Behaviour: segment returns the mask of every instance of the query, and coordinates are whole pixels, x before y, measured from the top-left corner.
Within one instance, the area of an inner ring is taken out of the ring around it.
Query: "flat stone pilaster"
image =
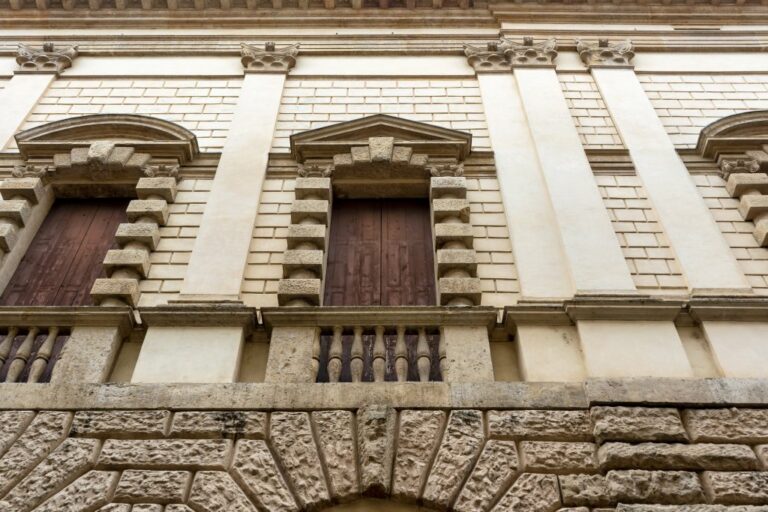
[[[629,151],[637,173],[640,177],[679,262],[688,286],[693,293],[712,294],[750,293],[751,289],[735,257],[690,176],[633,70],[629,68],[594,68],[590,70],[617,129]]]
[[[543,325],[517,324],[515,339],[517,348],[518,362],[522,379],[531,382],[580,382],[585,380],[586,376],[582,352],[576,327],[569,325]]]
[[[123,340],[123,333],[120,327],[92,326],[78,326],[73,329],[62,351],[60,358],[56,363],[51,378],[51,384],[58,385],[65,383],[102,383],[106,381],[111,371]]]
[[[636,289],[592,172],[591,167],[576,129],[554,68],[537,68],[526,67],[514,69],[514,73],[533,142],[557,223],[576,294],[634,293]]]
[[[43,73],[39,74],[15,74],[0,92],[0,110],[3,114],[0,118],[0,149],[4,149],[12,139],[40,99],[57,76],[55,73]]]
[[[180,299],[194,301],[239,300],[246,262],[258,208],[285,78],[283,73],[250,73],[245,75],[241,93],[219,163],[180,294]]]
[[[745,322],[706,320],[701,323],[703,330],[716,364],[723,377],[768,379],[768,322]]]

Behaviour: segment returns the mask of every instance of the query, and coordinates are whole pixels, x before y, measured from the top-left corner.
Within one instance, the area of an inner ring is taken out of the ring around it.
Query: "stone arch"
[[[391,500],[379,499],[371,499],[361,499],[348,503],[332,506],[324,509],[324,512],[425,512],[437,510],[430,508],[419,505],[399,502]]]
[[[756,110],[727,116],[715,121],[702,129],[697,144],[697,150],[703,157],[719,160],[724,156],[730,154],[741,154],[762,149],[768,144],[768,110]]]

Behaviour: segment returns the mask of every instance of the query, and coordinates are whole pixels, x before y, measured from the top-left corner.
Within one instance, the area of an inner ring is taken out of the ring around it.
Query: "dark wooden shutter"
[[[359,200],[338,200],[334,202],[326,278],[324,304],[332,306],[351,305],[359,306],[376,305],[398,306],[435,304],[434,267],[428,204],[426,200],[410,199],[363,199]]]
[[[91,305],[89,293],[94,280],[103,274],[102,262],[107,250],[114,244],[114,235],[118,224],[125,221],[125,211],[128,201],[96,199],[92,200],[57,200],[39,230],[0,299],[0,304],[10,306],[58,305],[62,306]]]

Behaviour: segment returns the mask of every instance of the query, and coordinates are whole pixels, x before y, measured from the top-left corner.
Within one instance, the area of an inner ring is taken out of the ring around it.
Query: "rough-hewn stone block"
[[[26,200],[7,200],[3,201],[0,201],[0,219],[7,219],[21,226],[25,225],[28,218],[31,212],[30,203]]]
[[[357,424],[361,487],[362,493],[369,496],[384,496],[390,493],[391,487],[391,479],[394,453],[394,442],[397,418],[395,410],[386,406],[373,405],[361,408],[357,413]]]
[[[466,198],[467,192],[467,187],[466,178],[462,176],[457,177],[451,176],[443,176],[439,177],[432,177],[430,180],[430,193],[432,198],[437,198],[445,196],[449,196],[463,199]]]
[[[177,182],[175,177],[145,177],[138,179],[136,187],[136,192],[139,199],[147,199],[160,197],[169,202],[174,202],[177,192]]]
[[[188,503],[198,512],[257,512],[257,510],[246,497],[243,492],[226,472],[203,471],[196,474],[192,486]]]
[[[519,477],[493,510],[495,512],[517,511],[540,512],[551,512],[561,505],[557,477],[553,475],[533,474],[526,473]]]
[[[591,440],[592,434],[588,411],[526,410],[518,411],[488,411],[488,429],[490,437],[494,438],[511,439],[570,441]]]
[[[123,472],[115,492],[115,500],[136,503],[145,501],[158,503],[184,502],[191,477],[191,473],[186,471],[161,471],[139,470],[127,470]]]
[[[183,411],[174,413],[170,435],[176,437],[209,438],[231,438],[264,439],[266,435],[267,416],[264,412],[246,411]]]
[[[709,498],[713,503],[724,504],[741,504],[768,505],[768,472],[711,472],[707,471],[701,475]]]
[[[305,243],[313,244],[319,249],[324,249],[326,240],[326,226],[322,224],[293,224],[288,227],[288,232],[286,236],[288,249],[294,249],[299,245]]]
[[[176,439],[154,440],[117,440],[111,439],[106,441],[103,448],[98,461],[99,465],[106,466],[129,468],[152,468],[173,469],[180,468],[201,469],[223,469],[227,464],[232,443],[228,440],[188,440]]]
[[[442,441],[427,481],[423,496],[424,502],[437,508],[444,509],[450,505],[460,490],[461,485],[472,468],[481,450],[484,437],[482,412],[474,410],[453,410],[450,415]]]
[[[75,415],[69,436],[124,438],[136,438],[163,437],[167,434],[170,417],[170,412],[162,410],[154,411],[78,411]]]
[[[394,465],[393,488],[392,494],[396,499],[413,502],[419,499],[422,487],[427,476],[434,452],[439,441],[439,437],[445,418],[445,413],[441,411],[429,411],[405,410],[400,413],[399,423],[397,453]]]
[[[618,407],[593,407],[590,412],[594,426],[594,435],[599,442],[610,441],[628,441],[632,442],[645,441],[685,441],[687,437],[677,410],[666,408]]]
[[[33,204],[37,204],[43,197],[45,193],[43,184],[41,179],[37,178],[5,178],[0,184],[0,196],[5,200],[12,200],[13,198],[22,197],[28,200]]]
[[[159,228],[157,224],[153,223],[120,223],[116,232],[115,237],[119,245],[123,246],[129,243],[134,242],[141,243],[151,250],[156,249],[160,239]]]
[[[90,471],[56,494],[52,498],[36,509],[36,512],[83,512],[93,510],[108,503],[110,495],[119,476],[119,472],[95,471]]]
[[[122,268],[128,268],[133,270],[142,277],[146,277],[150,268],[149,254],[147,250],[137,249],[112,249],[107,252],[103,261],[103,265],[109,276],[113,271]]]
[[[616,512],[768,512],[768,506],[738,506],[708,505],[697,504],[689,505],[658,505],[636,504],[619,504],[616,509]]]
[[[768,470],[768,445],[761,445],[754,448],[760,461],[764,469]]]
[[[301,177],[295,179],[295,186],[294,190],[296,199],[309,199],[307,198],[329,200],[331,197],[331,179],[326,177]]]
[[[437,247],[440,248],[445,242],[456,241],[460,242],[467,248],[471,248],[472,246],[474,236],[472,224],[463,223],[438,223],[434,225],[434,235]]]
[[[743,409],[731,408],[729,409],[690,409],[683,411],[682,416],[686,426],[694,442],[725,442],[748,443],[768,443],[768,409]]]
[[[452,509],[461,512],[473,512],[479,510],[487,510],[518,472],[518,457],[514,441],[496,440],[488,440],[485,445],[472,472],[467,480]]]
[[[279,512],[292,512],[298,510],[298,507],[265,441],[261,440],[242,440],[237,442],[232,472],[233,476],[247,494],[264,510]]]
[[[466,199],[454,198],[441,198],[432,200],[432,210],[434,222],[442,222],[447,219],[458,219],[465,223],[469,222],[470,214],[470,207],[469,203]]]
[[[564,474],[577,473],[589,473],[597,470],[596,446],[592,443],[576,442],[557,442],[523,441],[520,446],[523,465],[522,470],[526,472],[539,472]]]
[[[24,428],[31,422],[35,415],[34,411],[0,411],[0,455],[4,454],[6,451],[21,433]]]
[[[337,411],[327,411],[313,412],[312,417],[318,441],[319,448],[322,453],[328,478],[329,490],[333,499],[345,501],[359,493],[357,466],[355,459],[355,440],[353,429],[354,416],[352,412],[336,410]]]
[[[313,219],[320,224],[327,224],[329,216],[329,208],[330,204],[328,200],[308,199],[298,199],[293,202],[290,215],[292,224],[298,224],[307,219]]]
[[[123,278],[99,278],[94,281],[90,294],[97,304],[104,300],[115,298],[124,301],[129,305],[137,306],[140,292],[137,279]]]
[[[601,469],[632,469],[703,470],[707,469],[725,471],[757,469],[758,463],[755,453],[746,445],[721,444],[678,444],[644,443],[634,445],[625,443],[609,442],[600,447],[598,454]]]
[[[166,201],[158,199],[148,199],[144,200],[132,200],[129,204],[126,210],[128,220],[134,222],[143,218],[150,219],[154,222],[160,225],[164,225],[167,221],[169,216],[169,209]]]
[[[589,506],[593,507],[610,505],[612,502],[608,489],[608,485],[605,476],[597,474],[596,475],[582,474],[571,474],[558,476],[562,496],[563,504],[570,506]]]
[[[609,495],[614,502],[635,502],[677,504],[697,503],[704,501],[704,496],[700,481],[696,473],[679,471],[659,471],[630,470],[626,471],[609,471],[606,477]]]

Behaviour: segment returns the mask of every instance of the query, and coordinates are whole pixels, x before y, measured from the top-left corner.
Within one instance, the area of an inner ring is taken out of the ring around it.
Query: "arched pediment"
[[[120,146],[130,146],[137,152],[146,153],[155,158],[175,158],[180,164],[189,161],[199,152],[197,140],[193,133],[177,124],[153,117],[139,115],[117,114],[97,114],[70,118],[49,123],[20,132],[15,137],[22,156],[28,159],[35,158],[51,158],[56,154],[65,153],[77,147],[88,147],[95,142],[107,141]]]
[[[731,115],[718,120],[701,130],[697,145],[698,152],[706,158],[719,159],[721,155],[744,153],[763,149],[768,143],[768,110],[760,110]]]

